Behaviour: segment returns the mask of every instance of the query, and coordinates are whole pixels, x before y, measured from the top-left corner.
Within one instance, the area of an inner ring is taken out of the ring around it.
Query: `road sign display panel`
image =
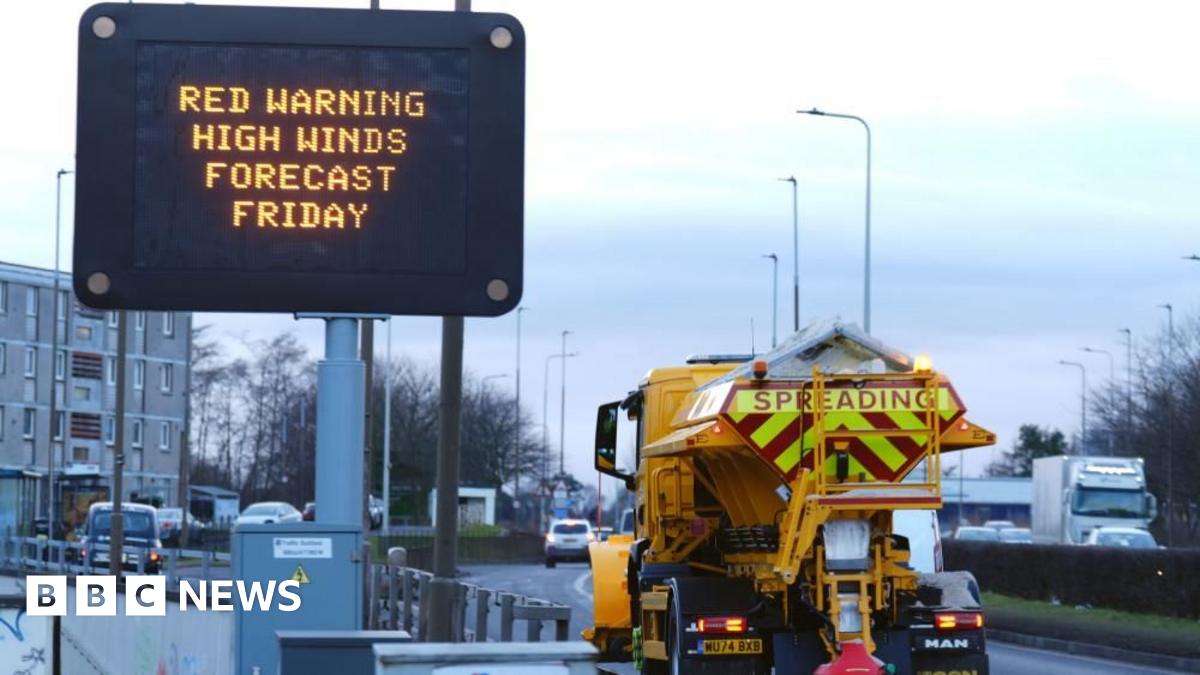
[[[77,294],[88,304],[102,308],[497,315],[515,306],[521,291],[523,182],[523,42],[519,23],[505,15],[485,14],[108,4],[91,7],[81,20],[75,282]]]

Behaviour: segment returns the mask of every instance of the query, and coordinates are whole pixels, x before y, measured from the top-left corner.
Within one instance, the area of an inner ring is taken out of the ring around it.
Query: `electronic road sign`
[[[78,298],[96,308],[468,315],[499,315],[516,306],[522,291],[524,103],[524,35],[519,21],[504,14],[133,4],[93,5],[80,19],[74,283]]]

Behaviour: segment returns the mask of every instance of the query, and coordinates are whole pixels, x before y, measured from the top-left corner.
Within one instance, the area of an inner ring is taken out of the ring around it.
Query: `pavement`
[[[571,637],[576,638],[580,631],[591,624],[592,599],[591,574],[586,564],[559,563],[553,570],[540,565],[467,565],[460,568],[465,580],[489,588],[520,593],[565,604],[572,608]],[[1028,675],[1032,673],[1060,675],[1096,675],[1100,674],[1163,675],[1183,672],[1141,666],[1082,655],[1042,650],[991,640],[987,643],[992,675]],[[630,664],[618,664],[610,672],[631,674],[635,672]],[[552,639],[544,630],[542,639]]]

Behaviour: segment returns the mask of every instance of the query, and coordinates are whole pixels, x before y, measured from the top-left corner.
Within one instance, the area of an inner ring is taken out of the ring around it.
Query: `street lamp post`
[[[826,112],[813,108],[807,111],[801,110],[797,113],[854,120],[862,124],[866,132],[866,179],[865,202],[865,244],[864,267],[864,330],[869,334],[871,330],[870,276],[871,270],[871,188],[872,140],[870,127],[864,119],[855,115]]]
[[[48,503],[48,512],[47,537],[54,541],[56,513],[54,473],[55,469],[54,457],[55,441],[58,428],[57,420],[58,414],[57,382],[59,342],[58,319],[60,308],[60,278],[61,184],[63,176],[71,174],[71,170],[59,169],[56,174],[55,242],[54,251],[54,270],[51,326],[52,340],[50,384],[50,395],[49,408],[50,412],[47,460]],[[64,361],[64,384],[67,365]],[[65,444],[66,425],[64,422],[64,448]]]
[[[771,253],[761,256],[771,260],[773,264],[772,305],[772,339],[771,344],[773,350],[777,346],[777,302],[778,280],[778,257],[775,253]]]
[[[1107,356],[1110,367],[1110,384],[1115,387],[1115,361],[1112,353],[1107,350],[1088,347],[1082,347],[1082,351],[1089,353],[1100,354]],[[1113,454],[1114,444],[1110,435],[1109,442],[1109,455]]]
[[[566,354],[556,353],[546,356],[544,370],[543,407],[542,423],[543,433],[543,450],[549,455],[548,436],[548,384],[550,361],[553,359],[563,359],[578,356],[580,352],[573,352]],[[545,479],[547,471],[543,461],[543,479]]]
[[[793,258],[794,264],[793,287],[793,331],[798,333],[799,329],[798,309],[799,305],[798,274],[798,196],[797,192],[798,188],[797,180],[793,175],[786,178],[779,178],[780,181],[790,183],[792,187],[793,199]]]
[[[550,360],[555,359],[564,359],[572,357],[579,356],[578,351],[566,354],[556,353],[545,356],[542,421],[543,443],[542,476],[542,482],[543,488],[549,488],[548,481],[548,467],[547,463],[549,458],[548,433],[548,387]],[[545,497],[543,496],[541,502],[543,511],[541,516],[543,526],[546,518],[545,510]]]
[[[515,380],[514,425],[513,459],[514,497],[516,504],[515,513],[519,526],[520,522],[520,496],[519,492],[521,467],[520,456],[521,428],[521,410],[520,406],[521,384],[521,357],[520,353],[521,341],[521,316],[528,308],[520,305],[516,312],[516,357]]]
[[[1173,546],[1173,513],[1175,508],[1173,485],[1173,465],[1175,425],[1175,410],[1173,388],[1170,376],[1168,382],[1168,435],[1166,453],[1167,505],[1166,513],[1167,519],[1167,534],[1168,546]],[[1168,315],[1168,361],[1170,368],[1174,367],[1175,340],[1172,303],[1165,303],[1157,306],[1166,310]],[[1169,376],[1174,374],[1168,372]]]
[[[1108,358],[1110,367],[1110,382],[1115,383],[1115,363],[1113,354],[1107,350],[1088,347],[1082,347],[1082,351],[1089,353],[1096,353],[1105,355]]]
[[[563,356],[560,387],[560,476],[565,472],[565,402],[566,380],[566,338],[573,332],[568,330],[563,330],[561,334],[562,340],[562,348],[560,352]]]
[[[1060,360],[1059,364],[1068,366],[1079,367],[1081,374],[1081,422],[1080,451],[1084,456],[1088,455],[1086,441],[1086,394],[1087,390],[1086,369],[1083,363],[1072,361]]]
[[[1123,328],[1118,331],[1124,333],[1126,337],[1127,359],[1126,386],[1126,453],[1132,448],[1132,388],[1133,384],[1132,355],[1132,331],[1128,328]]]

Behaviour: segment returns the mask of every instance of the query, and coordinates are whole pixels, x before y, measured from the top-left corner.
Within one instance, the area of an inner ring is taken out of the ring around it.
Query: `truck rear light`
[[[697,626],[700,633],[744,633],[746,630],[746,621],[745,617],[737,616],[718,616],[716,617],[706,617],[698,619]]]
[[[935,614],[935,625],[938,630],[948,630],[979,629],[983,628],[984,622],[982,612],[939,612]]]

